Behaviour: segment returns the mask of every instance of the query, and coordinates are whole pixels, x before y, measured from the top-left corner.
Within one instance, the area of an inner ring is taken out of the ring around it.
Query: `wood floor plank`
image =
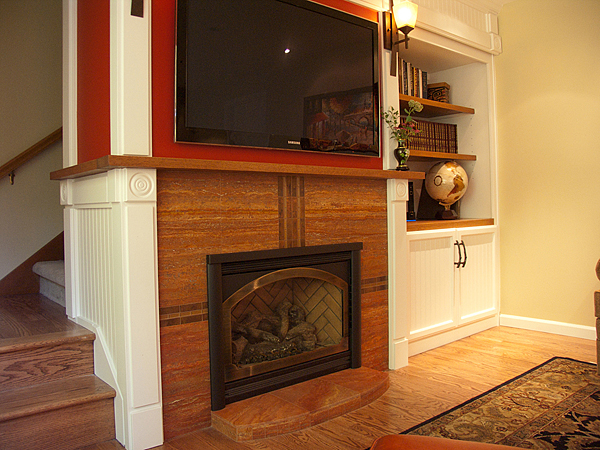
[[[0,340],[14,338],[67,331],[68,330],[82,328],[68,319],[65,313],[65,308],[39,294],[23,294],[25,295],[4,296],[0,296]]]
[[[386,393],[369,405],[335,419],[305,430],[277,437],[239,443],[227,438],[211,428],[192,433],[169,442],[167,447],[157,449],[172,450],[220,449],[225,450],[295,450],[299,449],[324,450],[341,450],[364,449],[370,446],[375,438],[387,434],[398,433],[464,402],[544,362],[555,355],[596,363],[596,341],[504,327],[497,327],[442,347],[411,357],[407,367],[390,372],[390,387]]]
[[[85,447],[78,450],[123,450],[124,448],[115,438],[113,440]],[[172,450],[172,446],[167,449],[165,446],[165,450]]]

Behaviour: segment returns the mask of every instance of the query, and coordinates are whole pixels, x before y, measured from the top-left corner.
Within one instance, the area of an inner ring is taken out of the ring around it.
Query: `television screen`
[[[378,83],[378,29],[376,23],[305,0],[179,0],[177,8],[177,44],[176,141],[220,145],[300,150],[373,156],[379,156]]]

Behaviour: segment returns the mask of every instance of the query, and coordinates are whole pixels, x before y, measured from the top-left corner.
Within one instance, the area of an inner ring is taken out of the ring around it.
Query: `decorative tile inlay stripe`
[[[165,327],[195,322],[208,321],[208,302],[203,302],[201,303],[194,303],[160,308],[159,312],[160,314],[160,327]]]
[[[304,189],[304,178],[297,176],[280,176],[278,180],[279,220],[279,248],[301,247],[305,245],[305,212]]]
[[[370,278],[361,280],[361,293],[366,293],[384,290],[388,289],[388,276],[382,276],[380,277]]]

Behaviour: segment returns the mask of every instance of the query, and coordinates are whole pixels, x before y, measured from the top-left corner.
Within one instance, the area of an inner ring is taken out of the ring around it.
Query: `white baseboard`
[[[404,367],[408,365],[408,341],[405,337],[399,340],[391,343],[391,351],[389,364],[389,368],[392,370],[398,369]]]
[[[505,326],[549,333],[592,340],[596,340],[596,328],[594,327],[551,321],[547,320],[500,314],[500,326]]]
[[[489,318],[466,325],[452,329],[424,338],[413,341],[409,340],[408,349],[409,357],[441,346],[467,337],[498,325],[498,316],[494,316]]]
[[[130,414],[130,426],[129,441],[125,448],[133,450],[141,450],[148,449],[160,446],[164,443],[163,429],[162,404],[156,404],[146,407],[137,409]]]

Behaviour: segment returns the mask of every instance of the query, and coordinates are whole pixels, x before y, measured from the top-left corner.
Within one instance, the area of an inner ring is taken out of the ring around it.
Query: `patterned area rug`
[[[596,372],[596,365],[565,358],[555,357],[527,372],[467,402],[403,432],[409,434],[435,436],[461,440],[485,442],[532,449],[600,449],[600,378]]]

